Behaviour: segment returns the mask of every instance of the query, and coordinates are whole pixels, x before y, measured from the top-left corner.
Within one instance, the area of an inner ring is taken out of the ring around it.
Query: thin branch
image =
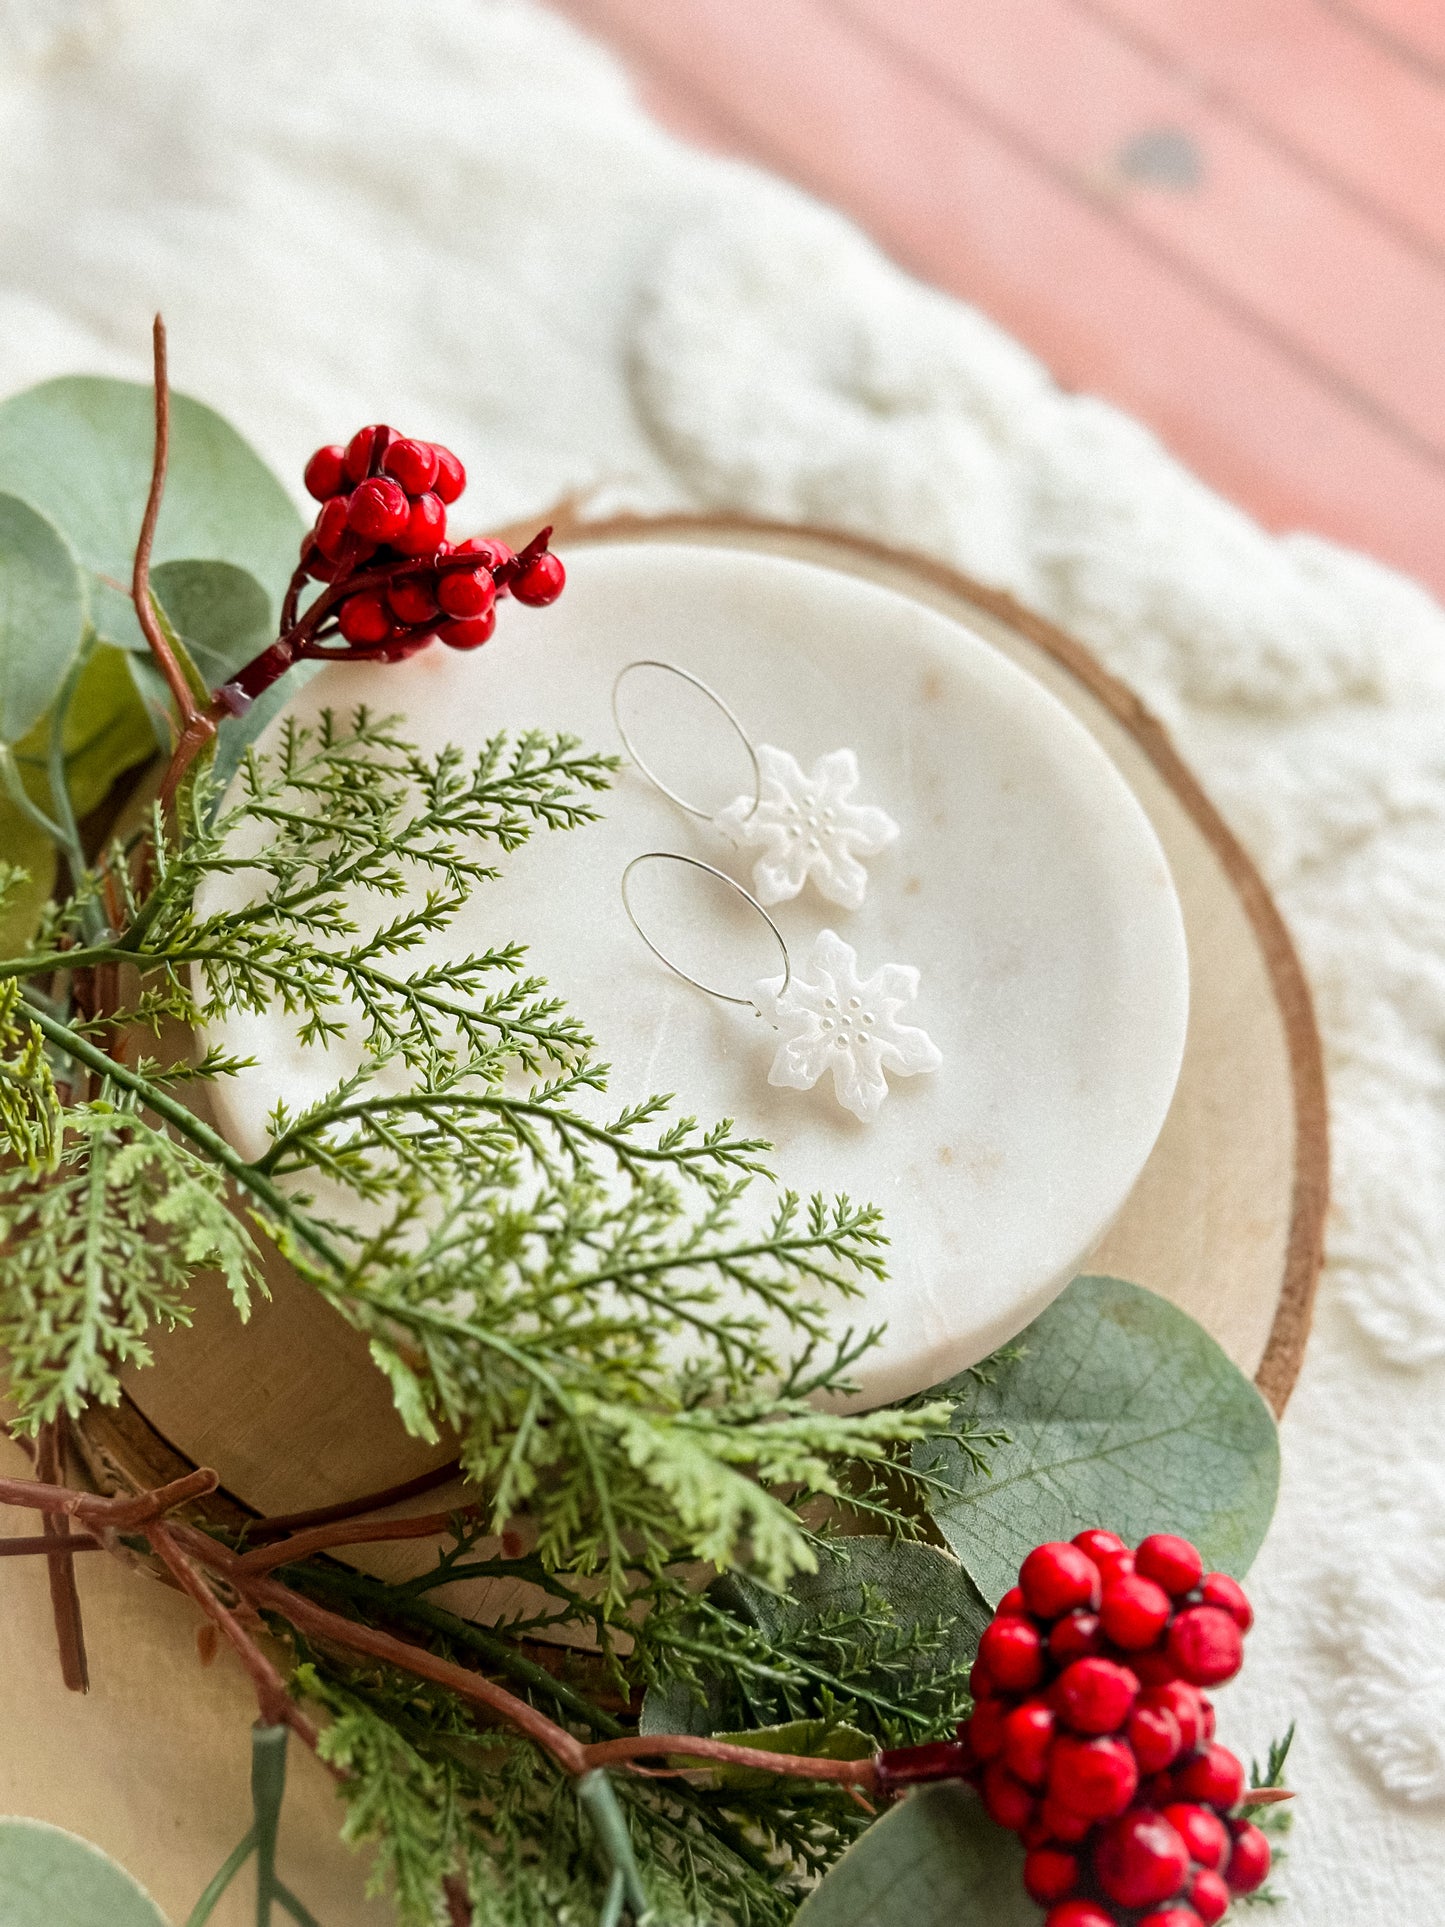
[[[318,1527],[246,1553],[240,1558],[240,1569],[249,1574],[262,1574],[280,1565],[295,1563],[315,1553],[332,1547],[431,1537],[446,1532],[457,1519],[475,1520],[481,1517],[481,1508],[473,1505],[443,1513],[358,1524],[342,1522]]]
[[[332,1505],[293,1513],[267,1516],[247,1527],[246,1536],[249,1542],[257,1544],[275,1537],[344,1520],[362,1517],[449,1483],[460,1475],[460,1460],[453,1461],[402,1483]]]
[[[0,1537],[0,1558],[43,1554],[47,1556],[69,1558],[74,1553],[107,1550],[102,1541],[88,1533],[73,1533],[61,1541],[46,1535]]]
[[[279,1671],[241,1625],[235,1616],[217,1597],[198,1570],[183,1554],[170,1527],[155,1521],[145,1534],[150,1544],[178,1584],[204,1611],[234,1647],[253,1685],[262,1717],[269,1726],[288,1725],[314,1753],[318,1749],[319,1732],[288,1694]]]
[[[89,1676],[83,1623],[73,1561],[62,1550],[70,1536],[70,1520],[63,1513],[45,1516],[42,1537],[52,1543],[47,1563],[50,1596],[63,1682],[70,1692],[88,1692]],[[53,1421],[41,1427],[37,1443],[36,1469],[43,1481],[58,1482],[63,1474],[61,1421]]]
[[[838,1783],[873,1792],[877,1780],[872,1757],[847,1760],[831,1760],[776,1752],[695,1735],[636,1735],[593,1743],[585,1749],[587,1766],[627,1765],[644,1759],[695,1758],[704,1765],[710,1762],[759,1769],[779,1774]]]
[[[37,1510],[47,1514],[69,1516],[98,1532],[131,1533],[177,1507],[215,1491],[220,1482],[214,1470],[202,1468],[151,1491],[127,1498],[110,1498],[57,1484],[0,1478],[0,1505]]]
[[[183,731],[201,715],[188,680],[157,621],[152,604],[150,581],[150,561],[168,466],[170,427],[170,394],[168,381],[166,331],[163,319],[158,313],[153,324],[155,427],[152,475],[147,503],[135,551],[131,587],[137,618],[152,654],[166,680],[177,709]]]

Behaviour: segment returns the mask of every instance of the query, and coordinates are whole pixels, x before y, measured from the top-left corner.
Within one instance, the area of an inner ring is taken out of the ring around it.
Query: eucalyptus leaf
[[[1104,1277],[1079,1277],[1021,1337],[1021,1355],[1003,1359],[984,1381],[966,1373],[943,1388],[961,1420],[1004,1429],[1010,1438],[992,1454],[989,1475],[980,1474],[946,1436],[913,1447],[914,1466],[949,1487],[929,1500],[935,1521],[984,1595],[995,1603],[1014,1582],[1023,1557],[1040,1542],[1069,1538],[1088,1526],[1115,1531],[1131,1544],[1152,1531],[1176,1531],[1197,1543],[1208,1566],[1243,1578],[1266,1533],[1278,1490],[1279,1458],[1275,1422],[1259,1393],[1202,1327],[1175,1306],[1136,1285]]]
[[[25,815],[7,796],[0,791],[0,862],[25,873],[24,880],[7,877],[8,887],[0,904],[0,955],[9,958],[20,955],[37,928],[54,886],[57,869],[57,853],[51,838]]]
[[[42,384],[0,403],[0,488],[21,497],[63,532],[83,566],[96,577],[92,620],[103,637],[138,652],[145,646],[126,592],[150,483],[153,440],[153,400],[150,386],[96,377],[67,377]],[[181,394],[172,395],[170,465],[153,551],[154,563],[200,557],[232,563],[257,579],[277,607],[295,563],[303,522],[279,481],[235,430],[209,408]]]
[[[174,629],[185,643],[207,690],[215,690],[268,646],[275,634],[271,601],[264,587],[247,571],[229,562],[187,559],[163,563],[152,571],[152,589]]]
[[[131,659],[120,649],[102,643],[93,648],[73,692],[62,735],[65,778],[74,814],[81,818],[103,801],[119,776],[149,758],[157,748],[148,716],[130,672]],[[29,794],[46,810],[52,807],[47,764],[50,744],[50,718],[45,716],[15,745],[14,756]]]
[[[13,744],[30,729],[52,704],[84,635],[87,619],[86,589],[78,567],[58,528],[25,502],[10,494],[0,494],[0,743]]]
[[[1023,1850],[1013,1835],[990,1821],[975,1793],[960,1784],[944,1782],[919,1788],[875,1822],[837,1861],[795,1916],[795,1927],[1040,1927],[1044,1913],[1028,1899],[1022,1888]]]
[[[0,1921],[7,1927],[167,1927],[163,1914],[133,1878],[97,1847],[60,1828],[33,1819],[0,1817]]]

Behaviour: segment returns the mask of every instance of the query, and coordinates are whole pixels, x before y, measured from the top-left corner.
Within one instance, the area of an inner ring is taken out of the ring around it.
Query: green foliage
[[[967,1677],[988,1612],[958,1561],[934,1547],[913,1541],[846,1535],[823,1542],[815,1571],[797,1574],[781,1594],[742,1572],[724,1574],[700,1598],[659,1602],[642,1633],[640,1663],[659,1675],[644,1703],[640,1723],[642,1732],[734,1733],[772,1728],[780,1722],[821,1721],[826,1732],[842,1726],[863,1729],[876,1744],[903,1744],[938,1735],[968,1707]]]
[[[90,576],[92,621],[102,638],[140,652],[145,646],[126,592],[150,481],[153,438],[153,401],[150,386],[94,377],[68,377],[41,384],[0,404],[0,490],[11,491],[57,527]],[[213,411],[182,395],[172,395],[170,470],[153,553],[157,564],[195,558],[232,563],[255,578],[277,605],[296,558],[302,523],[283,488],[246,443]]]
[[[85,588],[71,552],[57,529],[26,503],[9,494],[0,494],[0,744],[13,744],[37,722],[54,701],[84,634],[87,613]]]
[[[46,714],[14,745],[13,756],[27,794],[47,813],[53,814],[67,802],[77,818],[83,818],[106,799],[118,777],[154,755],[155,739],[130,673],[125,652],[105,644],[89,648],[60,726],[61,785],[65,795],[57,799],[50,777],[54,717]]]
[[[275,634],[275,618],[268,591],[247,571],[230,562],[182,560],[161,563],[152,573],[152,591],[187,648],[208,689],[217,688],[264,650]]]
[[[1201,1327],[1180,1310],[1140,1287],[1107,1278],[1078,1278],[1024,1334],[1018,1352],[985,1377],[968,1373],[941,1390],[955,1402],[953,1428],[1000,1427],[1009,1434],[984,1477],[953,1438],[932,1438],[914,1449],[915,1468],[937,1482],[929,1500],[934,1519],[986,1598],[995,1603],[1015,1580],[1020,1561],[1033,1546],[1095,1525],[1116,1531],[1131,1544],[1156,1529],[1181,1533],[1197,1543],[1209,1565],[1242,1578],[1263,1539],[1278,1490],[1279,1459],[1276,1426],[1259,1393]]]
[[[252,1242],[226,1203],[221,1175],[190,1149],[135,1114],[102,1098],[67,1109],[58,1171],[39,1180],[25,1170],[0,1170],[0,1242],[7,1250],[0,1303],[0,1347],[6,1352],[9,1389],[21,1422],[31,1431],[63,1410],[75,1414],[90,1400],[113,1405],[118,1399],[121,1367],[151,1362],[147,1336],[154,1326],[190,1322],[184,1291],[198,1270],[212,1266],[220,1271],[242,1316],[248,1311],[255,1270]],[[14,982],[0,987],[13,996]]]
[[[31,1818],[0,1817],[0,1919],[9,1927],[113,1927],[167,1927],[163,1915],[137,1882],[99,1848],[62,1829]]]
[[[59,1103],[43,1036],[27,1011],[17,981],[0,982],[0,1143],[19,1167],[12,1173],[0,1169],[0,1183],[27,1184],[40,1172],[54,1165],[60,1142]]]
[[[805,1902],[797,1916],[797,1927],[1040,1927],[1044,1914],[1024,1895],[1022,1880],[1023,1853],[1016,1840],[989,1820],[976,1794],[955,1782],[920,1787],[878,1821],[853,1845]]]

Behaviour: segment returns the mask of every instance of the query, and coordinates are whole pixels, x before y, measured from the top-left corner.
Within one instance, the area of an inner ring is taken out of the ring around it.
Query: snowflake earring
[[[829,928],[818,932],[802,965],[795,971],[784,937],[764,906],[736,880],[702,860],[671,852],[653,851],[634,856],[623,871],[620,891],[627,916],[649,950],[679,978],[717,1000],[752,1009],[781,1035],[767,1078],[771,1085],[807,1091],[831,1070],[837,1102],[866,1124],[874,1119],[890,1091],[885,1072],[904,1077],[938,1070],[943,1056],[923,1029],[899,1021],[899,1013],[916,1000],[920,975],[914,967],[887,963],[865,979],[859,975],[856,951]],[[736,893],[763,919],[782,957],[782,975],[757,979],[745,996],[706,983],[677,964],[643,929],[629,896],[629,882],[639,866],[652,861],[678,862],[711,876]]]
[[[709,822],[737,846],[759,852],[751,872],[758,902],[770,906],[796,897],[808,881],[829,901],[849,910],[862,906],[868,874],[861,858],[876,855],[900,835],[899,825],[881,808],[851,801],[861,779],[855,751],[843,747],[819,758],[807,773],[790,753],[768,744],[754,745],[733,710],[707,683],[673,663],[645,658],[625,665],[613,685],[613,713],[623,745],[639,771],[663,794],[688,813]],[[671,789],[640,755],[621,718],[619,696],[625,678],[640,669],[662,670],[677,676],[701,692],[721,712],[748,754],[753,771],[753,790],[714,812],[700,808]]]

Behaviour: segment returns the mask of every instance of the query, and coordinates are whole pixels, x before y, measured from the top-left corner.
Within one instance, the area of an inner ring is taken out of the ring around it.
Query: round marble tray
[[[1181,1304],[1206,1325],[1280,1410],[1300,1365],[1320,1255],[1327,1177],[1323,1076],[1307,991],[1284,928],[1257,874],[1152,719],[1080,646],[1001,597],[938,566],[844,537],[740,523],[675,518],[571,527],[558,534],[561,550],[663,542],[789,557],[888,589],[967,626],[1050,691],[1083,724],[1140,803],[1168,859],[1182,907],[1193,991],[1182,1067],[1162,1131],[1128,1196],[1088,1258],[1089,1266],[1141,1281]],[[159,1343],[155,1367],[132,1377],[122,1409],[86,1420],[89,1450],[144,1478],[170,1475],[178,1458],[212,1465],[241,1506],[270,1514],[347,1505],[359,1495],[404,1484],[428,1490],[447,1477],[449,1453],[405,1438],[363,1346],[310,1293],[274,1276],[275,1301],[242,1330],[221,1304],[203,1304],[194,1330]],[[694,848],[675,821],[668,848]],[[712,679],[727,686],[727,667],[715,664]]]

